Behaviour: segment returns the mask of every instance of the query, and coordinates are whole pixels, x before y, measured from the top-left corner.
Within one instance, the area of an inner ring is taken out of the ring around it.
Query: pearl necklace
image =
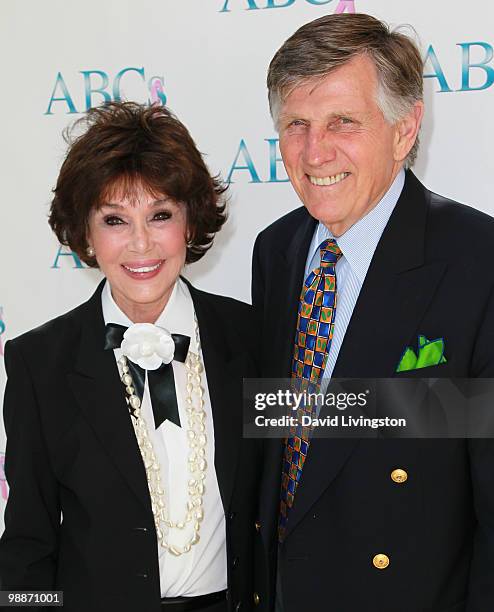
[[[125,386],[127,394],[126,400],[139,447],[146,471],[157,537],[162,547],[175,556],[179,556],[190,551],[192,546],[199,542],[200,525],[204,517],[203,502],[207,464],[205,450],[207,439],[205,431],[204,390],[201,384],[201,376],[203,369],[200,357],[201,350],[198,326],[196,319],[195,327],[198,355],[188,351],[185,363],[187,374],[186,391],[187,437],[189,449],[188,466],[190,477],[188,481],[188,499],[183,520],[179,521],[171,521],[165,502],[164,491],[161,481],[161,470],[159,462],[156,457],[145,420],[141,413],[141,401],[136,393],[125,355],[118,360],[121,370],[121,381]],[[168,537],[172,529],[183,530],[189,523],[193,523],[193,535],[184,546],[170,545]]]

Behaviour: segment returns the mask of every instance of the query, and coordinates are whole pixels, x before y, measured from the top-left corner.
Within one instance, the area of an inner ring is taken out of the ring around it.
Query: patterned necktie
[[[311,272],[306,279],[300,297],[292,369],[293,389],[298,392],[314,392],[321,380],[326,364],[333,335],[336,306],[336,281],[335,266],[342,254],[334,239],[326,239],[319,247],[321,259],[320,266]],[[310,428],[299,425],[291,428],[286,440],[283,459],[279,525],[279,540],[283,541],[285,533],[289,509],[292,507],[297,486],[300,480],[304,463],[308,454]],[[305,405],[297,414],[299,420],[302,415],[312,415],[312,405]]]

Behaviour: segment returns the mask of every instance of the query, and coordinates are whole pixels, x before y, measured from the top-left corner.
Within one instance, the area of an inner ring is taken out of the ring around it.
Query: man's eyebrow
[[[354,111],[346,110],[342,109],[342,110],[332,112],[325,115],[324,120],[328,120],[335,119],[342,117],[356,118],[364,114],[360,111]],[[281,113],[279,117],[279,122],[284,122],[295,119],[303,121],[311,121],[310,118],[305,117],[301,114],[291,112],[289,113]]]
[[[279,115],[279,122],[285,122],[291,120],[297,119],[298,120],[306,121],[308,120],[301,115],[296,113],[283,113]]]
[[[365,112],[361,110],[352,110],[344,108],[330,113],[329,112],[326,118],[332,118],[349,117],[354,118],[364,116]]]

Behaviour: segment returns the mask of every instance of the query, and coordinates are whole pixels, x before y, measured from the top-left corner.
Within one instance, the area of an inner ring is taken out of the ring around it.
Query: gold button
[[[254,599],[254,603],[256,606],[259,605],[260,601],[260,597],[259,597],[258,593],[254,593],[253,598]]]
[[[406,471],[402,469],[396,469],[391,472],[391,478],[394,482],[399,484],[404,483],[408,479],[408,475]]]
[[[378,554],[374,556],[373,561],[373,565],[378,569],[384,569],[388,567],[390,563],[390,561],[388,556],[384,554]]]
[[[257,532],[259,532],[261,528],[261,526],[260,522],[256,521],[255,524],[255,528]]]

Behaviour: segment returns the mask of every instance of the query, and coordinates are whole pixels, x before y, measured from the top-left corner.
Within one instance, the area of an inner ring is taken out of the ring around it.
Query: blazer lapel
[[[428,209],[427,192],[411,172],[407,172],[404,189],[375,252],[346,333],[333,374],[335,378],[350,377],[393,377],[405,346],[411,341],[446,269],[446,264],[441,262],[425,264],[425,238]]]
[[[215,460],[215,468],[224,510],[228,512],[235,479],[239,448],[239,440],[242,436],[242,413],[236,403],[231,401],[233,397],[242,397],[242,385],[237,381],[241,380],[244,361],[244,356],[241,352],[233,357],[232,351],[241,348],[226,345],[224,333],[219,334],[215,331],[221,323],[218,319],[218,314],[204,298],[202,292],[198,291],[187,281],[183,279],[187,284],[192,297],[200,331],[202,349],[207,380],[212,409],[214,426]]]
[[[276,272],[276,280],[279,290],[271,294],[270,301],[270,318],[266,329],[273,330],[271,358],[275,366],[274,370],[281,379],[290,377],[293,354],[298,307],[301,289],[303,284],[307,254],[315,227],[316,221],[307,213],[304,219],[293,236],[288,238],[282,250],[274,252],[273,266]],[[261,486],[260,523],[266,527],[261,531],[266,547],[270,547],[278,539],[273,536],[277,526],[270,518],[279,511],[283,444],[279,439],[265,439],[264,444],[265,459]],[[286,248],[287,243],[290,247]]]
[[[81,322],[81,333],[76,362],[75,371],[67,374],[67,378],[75,398],[87,420],[110,458],[120,472],[130,488],[151,512],[151,505],[146,474],[126,403],[124,387],[120,380],[113,351],[104,349],[104,323],[101,305],[101,291],[104,283],[102,282],[93,296],[87,303]]]
[[[420,322],[446,269],[446,265],[439,261],[425,265],[425,237],[428,207],[425,190],[411,172],[407,172],[405,187],[378,245],[350,321],[333,374],[333,378],[384,378],[393,376],[405,346],[414,342]],[[358,439],[327,439],[317,438],[312,440],[301,478],[287,525],[287,536],[291,532],[341,470],[359,441]]]
[[[275,252],[274,266],[276,271],[276,282],[279,290],[271,296],[275,300],[270,305],[271,321],[268,329],[275,330],[273,341],[273,358],[280,364],[279,377],[288,377],[291,371],[295,336],[295,332],[300,295],[303,284],[307,254],[315,227],[316,221],[307,214],[304,220],[300,225],[294,235],[288,239],[289,247]]]

